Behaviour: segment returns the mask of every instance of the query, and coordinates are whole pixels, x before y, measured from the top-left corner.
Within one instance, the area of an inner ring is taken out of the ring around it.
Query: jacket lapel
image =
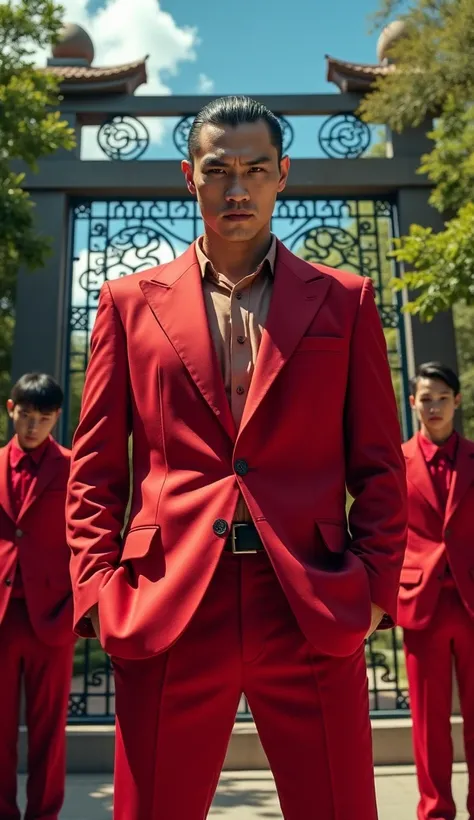
[[[470,441],[460,436],[455,467],[446,509],[445,523],[451,519],[463,497],[474,480],[474,446]]]
[[[18,517],[18,524],[35,502],[36,502],[55,476],[57,472],[57,461],[62,457],[59,449],[54,440],[51,439],[50,444],[45,453],[36,475],[32,481]]]
[[[274,284],[269,313],[263,334],[239,432],[239,435],[249,422],[280,372],[295,350],[309,326],[321,307],[327,295],[332,279],[289,252],[282,243],[278,242]]]
[[[9,464],[11,444],[10,443],[0,450],[0,505],[12,521],[16,522],[16,517],[13,510],[9,488]]]
[[[420,493],[438,515],[442,518],[444,517],[444,511],[435,491],[430,473],[424,457],[418,443],[418,436],[416,435],[405,449],[405,456],[407,463],[407,479],[419,494]]]
[[[198,389],[230,437],[235,440],[236,429],[225,390],[223,379],[214,345],[210,334],[203,292],[201,273],[193,244],[183,255],[173,262],[159,269],[151,280],[144,280],[140,282],[141,289],[152,312],[179,356]]]

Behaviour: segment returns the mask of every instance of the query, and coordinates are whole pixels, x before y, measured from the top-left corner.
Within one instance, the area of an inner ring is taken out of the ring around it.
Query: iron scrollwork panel
[[[368,671],[369,687],[369,703],[371,712],[376,713],[403,711],[407,711],[409,707],[408,688],[402,644],[401,629],[385,630],[374,633],[368,640],[366,646],[366,659]]]
[[[339,114],[330,117],[324,122],[319,130],[318,137],[319,146],[326,156],[333,159],[356,159],[361,157],[371,145],[371,131],[368,125],[353,114]]]
[[[317,134],[317,142],[322,153],[327,157],[333,159],[356,159],[362,157],[370,147],[372,139],[371,128],[353,113],[344,113],[331,116],[318,125]],[[129,161],[142,159],[151,143],[150,131],[146,124],[146,118],[138,118],[131,115],[116,114],[111,116],[102,124],[97,133],[97,143],[106,157],[113,161]],[[188,140],[195,115],[184,115],[173,128],[172,141],[179,155],[188,158]],[[282,114],[276,114],[282,130],[283,153],[288,153],[293,145],[295,137],[295,129],[290,119]]]
[[[68,718],[70,723],[114,721],[115,712],[115,689],[110,659],[103,651],[96,640],[81,640],[77,642],[75,654],[72,685],[69,700],[69,711]]]
[[[184,158],[188,158],[188,145],[189,137],[192,125],[194,119],[194,115],[186,115],[177,123],[173,131],[173,142],[177,150]],[[294,130],[292,125],[286,117],[278,114],[278,119],[280,123],[282,131],[283,147],[283,152],[286,154],[292,146],[294,139]]]
[[[98,144],[108,159],[118,161],[128,161],[140,159],[150,145],[150,134],[143,120],[127,115],[114,115],[101,125],[97,135]]]

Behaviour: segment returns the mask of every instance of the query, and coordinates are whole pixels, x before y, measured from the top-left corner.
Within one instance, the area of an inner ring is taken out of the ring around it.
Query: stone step
[[[99,773],[107,774],[113,772],[113,756],[115,733],[114,726],[67,726],[67,769],[69,774]],[[413,763],[413,757],[411,737],[411,718],[378,718],[372,721],[374,756],[375,765],[383,766],[392,765],[409,765]],[[261,745],[254,722],[240,723],[235,724],[224,766],[224,771],[241,771],[264,770],[269,768],[267,759]],[[455,716],[451,718],[455,762],[464,762],[464,755],[461,717]],[[23,726],[20,730],[20,771],[24,773],[26,764],[26,730]]]

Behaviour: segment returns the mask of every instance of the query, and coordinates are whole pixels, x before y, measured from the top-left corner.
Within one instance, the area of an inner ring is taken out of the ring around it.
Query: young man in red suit
[[[457,814],[451,789],[453,755],[450,720],[452,697],[452,669],[454,660],[464,721],[465,749],[469,775],[468,806],[469,820],[474,820],[474,462],[474,444],[454,431],[454,415],[461,402],[459,379],[451,369],[435,361],[420,366],[413,381],[411,401],[420,422],[420,432],[403,446],[407,469],[409,516],[408,544],[401,577],[398,613],[398,622],[403,628],[413,728],[414,748],[420,793],[417,820],[453,820]]]
[[[189,137],[189,158],[182,166],[189,193],[198,198],[206,233],[176,261],[103,285],[93,336],[80,422],[74,443],[68,509],[76,626],[81,635],[98,634],[115,668],[117,728],[114,820],[202,820],[208,815],[241,696],[245,692],[273,771],[285,820],[376,820],[364,640],[386,614],[394,618],[406,530],[406,486],[397,415],[384,338],[370,280],[310,264],[291,254],[270,232],[276,195],[285,189],[290,160],[283,156],[280,121],[258,102],[242,97],[212,101],[196,118]],[[133,439],[131,515],[122,534],[129,493],[129,436]],[[345,511],[346,483],[354,497],[348,534]]]
[[[13,388],[7,407],[15,432],[14,438],[0,453],[0,820],[20,820],[20,812],[17,805],[17,751],[21,689],[25,691],[26,719],[28,734],[28,771],[26,820],[58,820],[64,796],[65,776],[65,728],[75,639],[72,627],[72,600],[69,570],[69,552],[66,540],[65,503],[71,453],[56,443],[50,435],[60,415],[63,396],[60,386],[47,374],[25,374]]]

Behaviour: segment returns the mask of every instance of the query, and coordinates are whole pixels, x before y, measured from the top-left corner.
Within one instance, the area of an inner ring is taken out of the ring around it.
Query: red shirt
[[[457,432],[453,432],[449,438],[444,444],[440,446],[429,440],[420,433],[418,437],[419,444],[432,480],[435,491],[443,510],[445,511],[447,503],[455,466],[459,438]],[[451,588],[454,582],[453,581],[449,565],[447,562],[444,573],[444,585]]]
[[[449,438],[444,444],[440,446],[429,440],[420,433],[418,438],[420,446],[432,480],[435,491],[443,509],[445,510],[448,498],[455,466],[459,438],[457,432],[453,432]]]
[[[49,437],[38,447],[29,451],[23,450],[19,444],[17,435],[11,443],[9,465],[9,489],[14,515],[18,518],[32,482],[39,470],[43,458],[50,442]],[[24,597],[23,586],[21,576],[20,563],[18,562],[14,581],[14,585],[12,593],[13,597]]]

